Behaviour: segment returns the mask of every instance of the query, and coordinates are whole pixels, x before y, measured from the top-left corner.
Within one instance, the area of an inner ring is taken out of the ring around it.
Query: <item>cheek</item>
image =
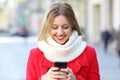
[[[51,30],[51,36],[53,37],[56,33],[57,32],[53,30],[52,32]]]
[[[66,33],[69,35],[67,36],[71,36],[72,32],[72,30],[68,30]]]
[[[67,35],[68,39],[71,35],[71,33],[70,33]]]

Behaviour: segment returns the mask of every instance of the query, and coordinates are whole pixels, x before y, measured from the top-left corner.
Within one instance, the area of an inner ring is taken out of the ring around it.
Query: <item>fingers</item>
[[[70,68],[61,68],[55,67],[51,67],[48,72],[44,75],[45,79],[46,80],[76,80],[76,78],[73,72]]]
[[[65,79],[66,79],[67,73],[66,75],[67,71],[66,73],[67,69],[58,68],[54,67],[53,70],[52,75],[54,75],[54,78]]]
[[[51,79],[61,79],[59,80],[63,79],[66,80],[67,74],[66,75],[67,69],[61,69],[57,67],[51,67],[45,75],[45,77],[48,77],[46,78],[50,80]]]
[[[77,80],[76,77],[73,72],[72,69],[68,68],[68,71],[67,80]]]

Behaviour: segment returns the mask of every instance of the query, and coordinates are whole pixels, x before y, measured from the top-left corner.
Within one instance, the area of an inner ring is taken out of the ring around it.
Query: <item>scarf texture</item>
[[[78,31],[73,30],[73,31],[68,41],[63,45],[62,45],[58,43],[49,36],[47,40],[45,41],[38,41],[38,48],[43,52],[46,59],[48,59],[48,60],[53,62],[58,61],[63,61],[67,62],[71,61],[75,59],[82,54],[83,50],[84,51],[86,47],[86,42],[82,41],[82,36],[79,36],[77,32]]]

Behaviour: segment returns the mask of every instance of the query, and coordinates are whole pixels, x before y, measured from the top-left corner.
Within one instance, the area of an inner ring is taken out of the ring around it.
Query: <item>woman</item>
[[[67,3],[63,3],[59,2],[60,3],[54,3],[54,4],[50,6],[44,19],[42,24],[38,38],[38,47],[31,50],[30,53],[29,58],[27,63],[26,80],[100,80],[100,78],[98,64],[97,58],[96,54],[95,49],[87,45],[86,42],[82,41],[81,32],[73,11],[71,6]],[[61,62],[67,62],[67,68],[64,68],[54,67],[54,64],[56,61]]]

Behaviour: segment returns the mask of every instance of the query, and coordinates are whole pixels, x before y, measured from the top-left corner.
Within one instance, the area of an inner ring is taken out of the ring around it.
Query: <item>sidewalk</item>
[[[95,47],[97,53],[98,59],[100,70],[100,72],[101,80],[120,80],[120,75],[119,77],[120,73],[119,59],[116,52],[113,48],[109,46],[108,49],[108,51],[106,52],[104,52],[103,46],[102,42],[101,44],[92,45]]]

